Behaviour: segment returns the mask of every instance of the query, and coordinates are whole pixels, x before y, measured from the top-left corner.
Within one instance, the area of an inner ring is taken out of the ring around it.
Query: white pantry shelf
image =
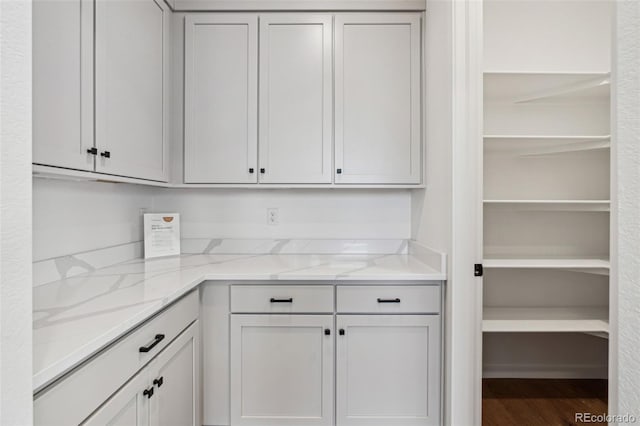
[[[593,258],[526,258],[504,257],[492,257],[483,259],[483,266],[487,269],[556,269],[580,272],[602,275],[609,275],[610,263],[607,259]]]
[[[611,135],[484,135],[484,144],[486,149],[490,151],[508,150],[517,151],[519,156],[524,157],[532,157],[583,151],[604,150],[610,149],[611,143]]]
[[[608,312],[608,307],[582,307],[570,306],[568,307],[485,307],[483,314],[483,332],[576,332],[594,334],[601,336],[609,331]]]
[[[485,141],[502,140],[541,141],[553,141],[557,140],[562,141],[576,142],[585,141],[595,141],[610,140],[611,135],[540,135],[518,134],[487,134],[483,136]]]
[[[552,103],[563,102],[608,101],[610,90],[610,73],[566,73],[484,72],[484,87],[485,101],[494,102],[526,103],[539,102]]]
[[[494,206],[504,208],[527,211],[573,211],[596,212],[605,212],[610,211],[610,201],[608,200],[519,200],[493,199],[488,199],[483,201],[485,206]]]

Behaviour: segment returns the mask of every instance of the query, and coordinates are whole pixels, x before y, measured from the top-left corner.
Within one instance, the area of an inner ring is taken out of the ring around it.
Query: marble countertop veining
[[[33,293],[33,331],[34,367],[33,390],[39,391],[162,309],[207,280],[230,281],[265,281],[269,280],[346,282],[351,281],[405,281],[446,280],[445,274],[406,254],[371,255],[253,254],[228,255],[220,254],[201,254],[151,260],[137,259],[45,284],[36,286]]]

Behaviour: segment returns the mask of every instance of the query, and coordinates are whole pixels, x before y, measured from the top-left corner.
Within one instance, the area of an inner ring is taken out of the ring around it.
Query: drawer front
[[[337,312],[342,313],[429,313],[436,314],[440,312],[441,300],[439,286],[429,285],[405,286],[346,286],[337,286]]]
[[[246,285],[231,286],[231,313],[332,313],[334,309],[334,290],[332,285],[258,285],[254,286]]]
[[[185,329],[190,324],[197,319],[199,311],[199,302],[198,291],[193,291],[164,311],[121,339],[77,370],[65,377],[48,389],[36,395],[34,402],[34,425],[65,425],[78,424],[86,418]]]

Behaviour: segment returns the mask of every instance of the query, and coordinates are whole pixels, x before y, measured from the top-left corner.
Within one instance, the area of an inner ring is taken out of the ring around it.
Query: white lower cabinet
[[[230,362],[230,426],[283,426],[328,425],[347,426],[431,426],[441,424],[441,285],[435,282],[422,285],[230,285]],[[215,340],[223,343],[226,328],[221,328],[216,335],[207,337],[213,346]],[[224,376],[223,368],[219,362],[215,369],[219,378]]]
[[[149,399],[142,393],[141,389],[145,389],[148,384],[148,371],[144,369],[122,388],[99,409],[82,424],[85,426],[141,426],[149,424]]]
[[[336,425],[341,426],[390,426],[438,425],[440,420],[440,320],[438,315],[337,315],[336,372]]]
[[[200,363],[199,348],[199,338],[200,334],[198,320],[174,342],[157,357],[150,370],[151,376],[151,383],[156,389],[150,401],[150,424],[154,426],[200,426],[200,405],[199,392],[200,386],[199,367]]]
[[[199,426],[199,400],[198,396],[199,382],[198,368],[199,364],[198,348],[199,332],[199,325],[196,321],[173,342],[169,345],[153,360],[82,424],[88,426],[116,425],[129,426],[177,426]]]
[[[200,425],[200,369],[199,292],[196,290],[188,294],[120,339],[76,369],[37,393],[34,397],[34,425],[40,426],[85,425],[167,425],[193,426]]]
[[[329,426],[333,424],[333,395],[334,373],[333,362],[334,350],[333,315],[231,315],[231,424],[247,426],[302,426],[306,425]]]

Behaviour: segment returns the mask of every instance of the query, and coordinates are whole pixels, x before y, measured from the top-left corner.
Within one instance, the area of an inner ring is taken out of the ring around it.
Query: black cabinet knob
[[[154,379],[153,384],[157,386],[158,388],[162,386],[163,384],[163,376],[160,377],[156,379]]]
[[[154,393],[154,388],[152,387],[148,389],[146,389],[142,392],[145,397],[146,395],[149,400],[153,395]]]
[[[260,173],[263,174],[266,172],[265,168],[260,168]]]
[[[340,168],[337,169],[337,174],[342,174],[342,169]]]
[[[87,153],[96,156],[98,152],[97,148],[93,147],[88,149],[87,148]]]
[[[105,158],[110,158],[110,151],[105,151],[99,154],[101,155],[101,156]]]
[[[330,335],[331,334],[331,330],[327,328],[327,329],[324,330],[324,334],[326,335]]]
[[[254,168],[249,168],[249,173],[252,174],[254,173]]]
[[[344,329],[340,329],[339,331],[339,335],[345,335],[345,331]]]

